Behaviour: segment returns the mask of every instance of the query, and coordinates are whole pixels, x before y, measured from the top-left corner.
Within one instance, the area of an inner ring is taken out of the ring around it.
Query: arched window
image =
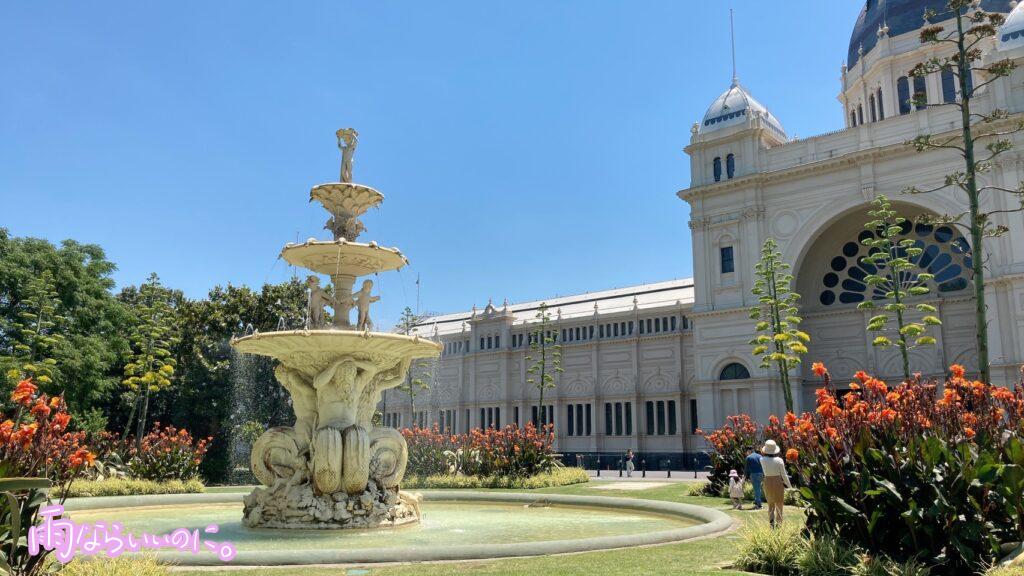
[[[914,247],[922,250],[921,254],[908,259],[915,265],[915,269],[900,273],[899,282],[904,290],[923,285],[932,287],[931,296],[941,293],[958,292],[969,288],[967,278],[972,266],[972,254],[966,238],[954,232],[953,227],[905,222],[903,234],[895,241],[912,240]],[[893,276],[865,259],[871,249],[863,243],[876,237],[871,230],[864,230],[855,238],[849,239],[829,261],[829,267],[821,280],[821,291],[818,299],[822,306],[831,306],[835,304],[854,304],[869,300],[884,300],[893,287]],[[881,275],[887,282],[878,286],[869,285],[865,279],[871,275]],[[934,277],[929,281],[920,280],[918,276],[922,271]]]
[[[879,120],[884,120],[885,116],[882,95],[882,90],[880,86],[877,91],[877,98],[878,114]]]
[[[956,86],[956,78],[951,68],[947,67],[941,71],[941,81],[943,100],[944,103],[954,103],[956,100],[957,91]]]
[[[869,106],[870,122],[877,122],[878,118],[877,119],[876,102],[875,97],[873,94],[869,96]]]
[[[735,172],[735,159],[734,154],[731,153],[726,156],[726,171],[728,179],[733,179]]]
[[[926,80],[924,76],[915,76],[913,80],[914,96],[915,101],[919,101],[914,105],[918,111],[927,107],[926,103],[928,98]]]
[[[909,114],[911,110],[909,82],[907,76],[901,76],[897,82],[897,87],[899,107],[899,114],[902,115]]]
[[[720,157],[715,157],[713,161],[713,169],[714,181],[718,183],[721,179],[722,173],[722,162]]]
[[[857,125],[856,117],[856,113],[855,109],[851,109],[850,114],[850,127],[856,127]]]
[[[750,378],[750,374],[746,367],[738,363],[730,363],[723,368],[720,374],[719,380],[741,380]]]
[[[863,124],[864,122],[863,106],[859,104],[858,103],[857,110],[857,123],[859,124]]]

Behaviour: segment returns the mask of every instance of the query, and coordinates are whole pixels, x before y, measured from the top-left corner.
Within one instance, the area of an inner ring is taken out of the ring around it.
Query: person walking
[[[782,521],[785,489],[792,487],[783,459],[779,455],[781,449],[774,440],[767,440],[761,450],[762,455],[760,464],[764,475],[764,487],[768,505],[769,521],[773,529]]]
[[[631,477],[632,473],[635,469],[634,458],[634,454],[632,450],[628,448],[625,458],[625,465],[627,477]]]
[[[753,486],[754,510],[758,510],[762,509],[763,496],[762,491],[762,487],[764,476],[761,464],[761,457],[756,451],[754,446],[750,444],[747,448],[748,455],[745,460],[745,476],[751,480]]]
[[[729,471],[729,494],[733,504],[733,509],[742,510],[742,500],[744,493],[744,482],[735,469]]]

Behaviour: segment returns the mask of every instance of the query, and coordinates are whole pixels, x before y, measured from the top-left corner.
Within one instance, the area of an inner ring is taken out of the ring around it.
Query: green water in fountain
[[[205,539],[232,542],[239,551],[264,550],[336,549],[439,546],[490,543],[513,543],[628,535],[687,527],[698,523],[683,518],[663,516],[629,510],[605,509],[570,506],[528,507],[519,504],[423,502],[421,506],[423,516],[420,524],[393,529],[359,530],[283,530],[249,529],[241,526],[242,503],[159,506],[94,510],[70,512],[72,519],[78,523],[121,522],[124,532],[140,535],[144,532],[156,535],[167,534],[178,528],[202,529],[211,524],[218,524],[220,533],[206,535]]]

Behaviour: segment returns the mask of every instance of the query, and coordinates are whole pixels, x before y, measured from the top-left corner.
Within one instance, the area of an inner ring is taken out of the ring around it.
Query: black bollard
[[[642,474],[642,478],[646,478],[646,460],[644,459],[645,460],[641,460]]]

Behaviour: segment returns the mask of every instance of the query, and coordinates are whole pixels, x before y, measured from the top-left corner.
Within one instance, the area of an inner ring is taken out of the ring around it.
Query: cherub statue
[[[307,318],[306,325],[307,329],[316,329],[322,327],[325,323],[325,307],[335,307],[334,299],[329,295],[327,291],[320,287],[320,281],[318,277],[312,275],[308,277],[306,282],[308,295],[307,306]]]
[[[357,330],[372,330],[373,324],[370,318],[369,311],[370,304],[374,303],[380,300],[380,296],[372,296],[373,281],[368,279],[363,282],[360,290],[352,294],[352,305],[357,308],[358,312]]]
[[[339,130],[335,133],[338,139],[338,147],[342,152],[341,181],[345,183],[352,183],[352,167],[354,154],[358,141],[358,132],[352,128],[344,128]]]

